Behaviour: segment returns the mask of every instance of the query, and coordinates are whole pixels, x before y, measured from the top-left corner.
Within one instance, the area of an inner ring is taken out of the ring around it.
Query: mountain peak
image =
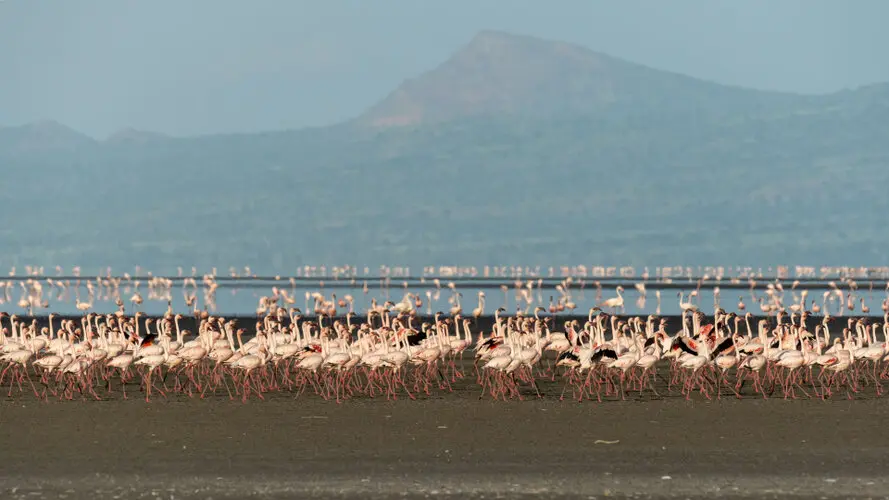
[[[383,100],[356,119],[356,123],[367,126],[384,127],[425,124],[478,116],[517,116],[592,115],[615,106],[623,106],[627,109],[660,112],[667,108],[713,105],[721,106],[728,102],[735,107],[755,106],[772,98],[777,94],[726,86],[629,62],[573,44],[485,29],[477,34],[464,46],[438,67],[415,78],[407,80]]]
[[[636,65],[570,44],[492,30],[485,30],[477,34],[464,46],[438,67],[414,79],[407,80],[386,98],[358,119],[361,124],[376,126],[395,126],[444,121],[461,117],[488,114],[546,113],[570,110],[575,106],[575,98],[584,99],[597,106],[611,102],[614,97],[612,76]]]
[[[528,50],[533,52],[524,55],[531,56],[535,50],[541,50],[561,52],[569,52],[574,51],[586,53],[588,56],[601,55],[591,50],[565,42],[548,40],[529,35],[516,34],[497,30],[483,30],[476,34],[456,55],[460,55],[469,53],[497,55],[514,51]]]

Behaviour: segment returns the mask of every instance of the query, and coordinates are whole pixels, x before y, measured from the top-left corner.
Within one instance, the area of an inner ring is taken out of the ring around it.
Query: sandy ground
[[[477,386],[459,383],[454,393],[413,401],[355,399],[339,404],[314,397],[267,393],[266,400],[230,401],[225,394],[205,400],[172,397],[147,403],[136,395],[130,400],[43,402],[26,395],[0,400],[0,498],[292,498],[423,498],[434,496],[485,498],[545,497],[550,498],[632,497],[649,498],[783,498],[789,496],[822,498],[889,497],[889,435],[880,428],[889,418],[889,399],[785,401],[759,398],[685,401],[682,397],[596,402],[558,402],[559,383],[541,385],[548,398],[506,402],[479,400]]]

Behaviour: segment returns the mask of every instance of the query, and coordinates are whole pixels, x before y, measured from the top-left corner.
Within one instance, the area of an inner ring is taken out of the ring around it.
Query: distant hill
[[[889,177],[889,85],[877,85],[820,96],[773,93],[719,85],[626,62],[571,45],[485,31],[438,68],[409,82],[354,121],[333,127],[291,131],[178,138],[131,131],[105,141],[97,141],[54,123],[0,129],[0,166],[5,174],[0,203],[7,215],[0,229],[0,267],[25,264],[128,268],[137,265],[159,272],[175,272],[176,266],[251,266],[255,271],[289,273],[302,264],[404,265],[487,264],[607,264],[658,265],[883,264],[889,237],[883,232]]]
[[[18,126],[6,127],[0,127],[0,154],[11,155],[25,155],[29,153],[54,152],[68,152],[96,146],[96,141],[88,136],[52,120],[47,120]]]
[[[621,108],[639,112],[703,108],[709,113],[717,111],[760,111],[773,106],[784,107],[803,104],[809,99],[797,95],[758,91],[714,84],[686,76],[645,67],[574,45],[494,31],[483,31],[437,68],[407,81],[358,119],[361,124],[376,126],[394,126],[427,124],[462,118],[490,115],[511,115],[537,117],[552,117],[589,114]]]

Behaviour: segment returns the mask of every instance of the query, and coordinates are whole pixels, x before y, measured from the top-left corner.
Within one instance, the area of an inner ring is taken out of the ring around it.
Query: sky
[[[42,120],[55,120],[100,139],[124,128],[134,128],[180,136],[324,126],[357,116],[406,80],[442,63],[481,30],[493,29],[575,43],[616,57],[717,82],[756,88],[807,93],[825,93],[889,80],[884,48],[889,46],[889,2],[882,0],[669,0],[556,0],[550,1],[506,0],[348,0],[326,1],[278,0],[0,0],[0,127]]]

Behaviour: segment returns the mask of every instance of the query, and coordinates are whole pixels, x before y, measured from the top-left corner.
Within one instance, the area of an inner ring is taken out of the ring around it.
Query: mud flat
[[[570,402],[551,399],[504,402],[481,400],[469,393],[415,401],[350,400],[342,404],[284,394],[267,394],[266,400],[230,401],[227,396],[207,399],[132,400],[43,402],[26,397],[0,400],[0,498],[292,498],[420,498],[442,496],[481,498],[586,498],[595,497],[688,498],[889,497],[889,434],[881,429],[889,419],[889,403],[886,399],[785,401],[756,399],[709,401],[674,398],[640,401]]]

